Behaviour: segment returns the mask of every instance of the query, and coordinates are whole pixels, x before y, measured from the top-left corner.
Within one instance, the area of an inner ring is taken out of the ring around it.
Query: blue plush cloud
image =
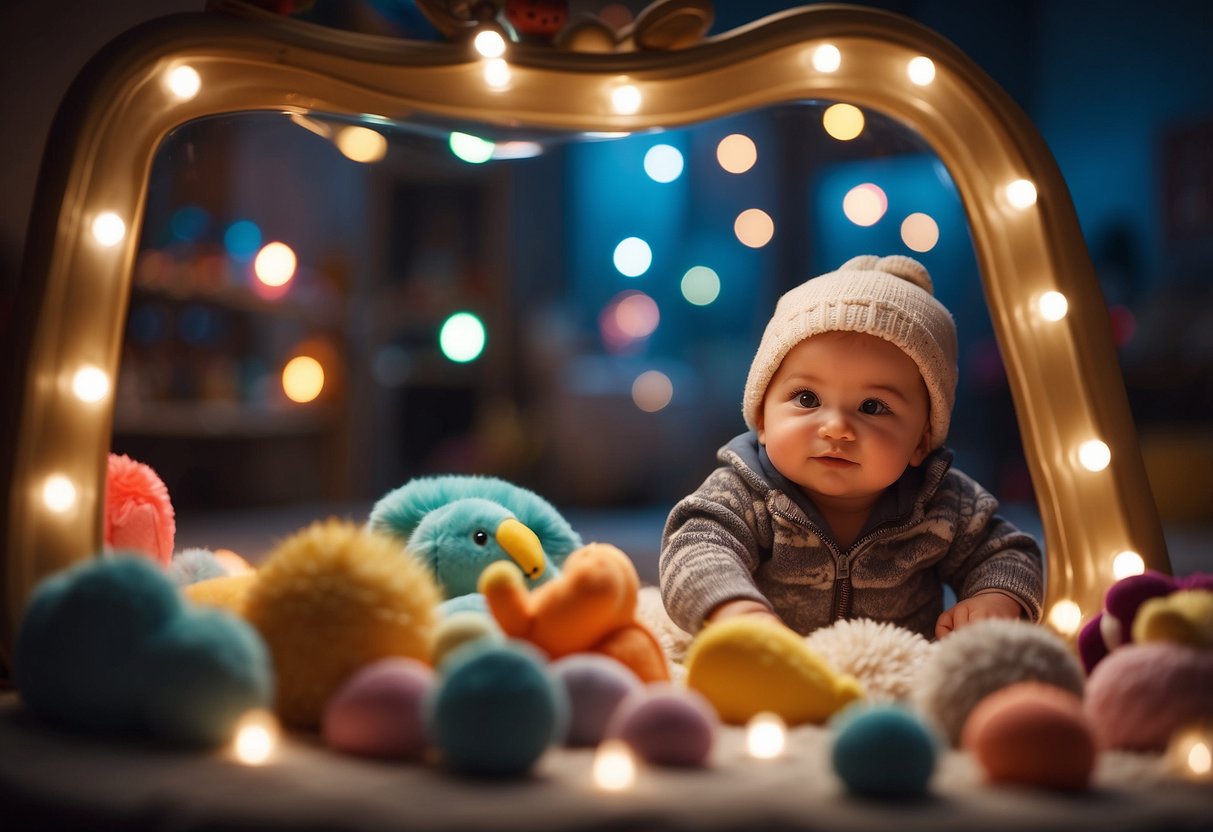
[[[228,740],[239,716],[251,709],[268,707],[272,699],[273,679],[269,652],[257,632],[246,622],[222,611],[190,608],[165,574],[143,556],[122,554],[91,559],[45,579],[33,592],[18,632],[14,656],[15,679],[24,704],[39,717],[70,730],[103,735],[147,735],[190,745],[215,745]]]

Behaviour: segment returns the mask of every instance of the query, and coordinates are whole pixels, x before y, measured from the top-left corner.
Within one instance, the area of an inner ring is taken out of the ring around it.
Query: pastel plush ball
[[[293,728],[318,729],[328,699],[357,670],[377,660],[396,656],[427,660],[440,594],[429,571],[422,562],[402,551],[397,540],[364,530],[351,523],[333,519],[313,524],[281,543],[262,566],[244,601],[244,615],[257,628],[270,648],[278,683],[275,707],[282,721]]]
[[[564,686],[570,705],[570,718],[565,743],[571,746],[594,746],[602,741],[611,718],[625,697],[643,689],[643,683],[630,669],[617,660],[601,654],[578,653],[562,657],[551,664],[551,671]]]
[[[141,554],[117,555],[84,561],[42,581],[34,590],[17,634],[14,659],[16,681],[25,705],[38,716],[69,729],[105,735],[144,735],[186,745],[217,744],[229,738],[239,716],[248,710],[268,706],[272,690],[272,675],[266,646],[248,624],[224,612],[190,610],[164,572]]]
[[[420,661],[408,658],[390,658],[377,661],[357,671],[330,700],[325,710],[322,726],[323,738],[330,747],[350,754],[391,759],[419,758],[427,746],[421,706],[434,681],[433,671]]]
[[[468,611],[454,613],[439,620],[433,633],[430,648],[430,658],[434,666],[440,665],[448,655],[460,647],[486,639],[499,644],[504,641],[504,636],[496,622],[490,614]]]
[[[931,730],[912,712],[901,706],[856,704],[841,712],[830,724],[836,733],[831,752],[831,764],[849,793],[862,797],[884,800],[905,800],[918,798],[925,794],[935,769],[938,755],[938,740]]]
[[[569,706],[563,687],[545,665],[542,655],[529,645],[511,640],[503,644],[485,643],[467,646],[452,653],[443,664],[439,680],[426,699],[422,710],[427,734],[453,770],[470,775],[509,777],[525,775],[550,745],[559,741],[566,731]]]
[[[1072,692],[1039,682],[1021,682],[1003,688],[982,699],[971,713],[963,729],[961,746],[973,754],[991,782],[1028,785],[1060,790],[1080,790],[1087,787],[1096,762],[1096,748],[1092,726],[1084,713],[1082,699]]]
[[[653,683],[631,694],[620,703],[605,732],[606,737],[619,739],[628,744],[641,759],[653,765],[684,767],[703,767],[708,761],[719,726],[719,719],[706,697],[693,690],[662,683]]]
[[[912,700],[916,708],[940,730],[951,745],[958,745],[965,722],[976,704],[994,691],[1020,681],[1041,681],[1082,696],[1085,676],[1078,660],[1061,638],[1044,627],[1023,621],[995,619],[976,622],[943,638],[923,664]]]
[[[1086,711],[1092,722],[1101,748],[1143,751],[1163,750],[1177,730],[1201,721],[1213,723],[1213,652],[1165,642],[1126,645],[1112,652],[1094,668],[1087,684]]]

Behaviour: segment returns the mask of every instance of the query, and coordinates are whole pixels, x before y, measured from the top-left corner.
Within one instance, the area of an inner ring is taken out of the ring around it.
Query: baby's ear
[[[924,428],[919,440],[912,453],[910,460],[910,465],[916,467],[921,464],[930,452],[930,424],[928,423]]]

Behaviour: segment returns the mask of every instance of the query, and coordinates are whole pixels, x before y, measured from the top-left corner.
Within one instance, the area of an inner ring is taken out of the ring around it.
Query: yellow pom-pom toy
[[[846,705],[864,696],[864,690],[853,677],[837,673],[805,645],[803,638],[781,624],[762,618],[739,616],[711,624],[702,631],[691,645],[686,662],[686,685],[702,693],[713,705],[724,723],[743,724],[760,711],[775,712],[789,724],[821,723]]]
[[[427,568],[419,561],[403,552],[396,540],[332,518],[314,524],[281,543],[258,572],[245,602],[244,616],[256,627],[270,648],[276,675],[276,709],[283,722],[298,728],[317,728],[329,698],[353,672],[378,659],[401,656],[429,662],[429,647],[436,622],[440,594]]]
[[[1145,602],[1139,610],[1133,624],[1133,637],[1136,642],[1165,641],[1202,649],[1213,648],[1213,592],[1202,589],[1189,589],[1175,592],[1167,596],[1151,599]]]

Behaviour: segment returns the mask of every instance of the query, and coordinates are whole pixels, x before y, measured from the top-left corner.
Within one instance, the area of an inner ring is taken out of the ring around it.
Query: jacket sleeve
[[[740,476],[731,468],[721,467],[712,473],[699,489],[675,505],[665,525],[659,565],[659,579],[663,601],[672,620],[689,633],[698,631],[709,613],[718,605],[730,600],[751,599],[770,606],[770,602],[758,590],[753,577],[762,560],[762,552],[770,548],[771,524],[764,502],[750,490]]]
[[[937,566],[941,579],[955,590],[958,600],[967,599],[984,590],[996,589],[1011,595],[1019,601],[1032,621],[1039,621],[1042,613],[1043,593],[1042,554],[1036,541],[997,514],[998,501],[964,473],[954,470],[948,473],[948,500],[953,501],[957,516],[955,536],[948,554]]]

